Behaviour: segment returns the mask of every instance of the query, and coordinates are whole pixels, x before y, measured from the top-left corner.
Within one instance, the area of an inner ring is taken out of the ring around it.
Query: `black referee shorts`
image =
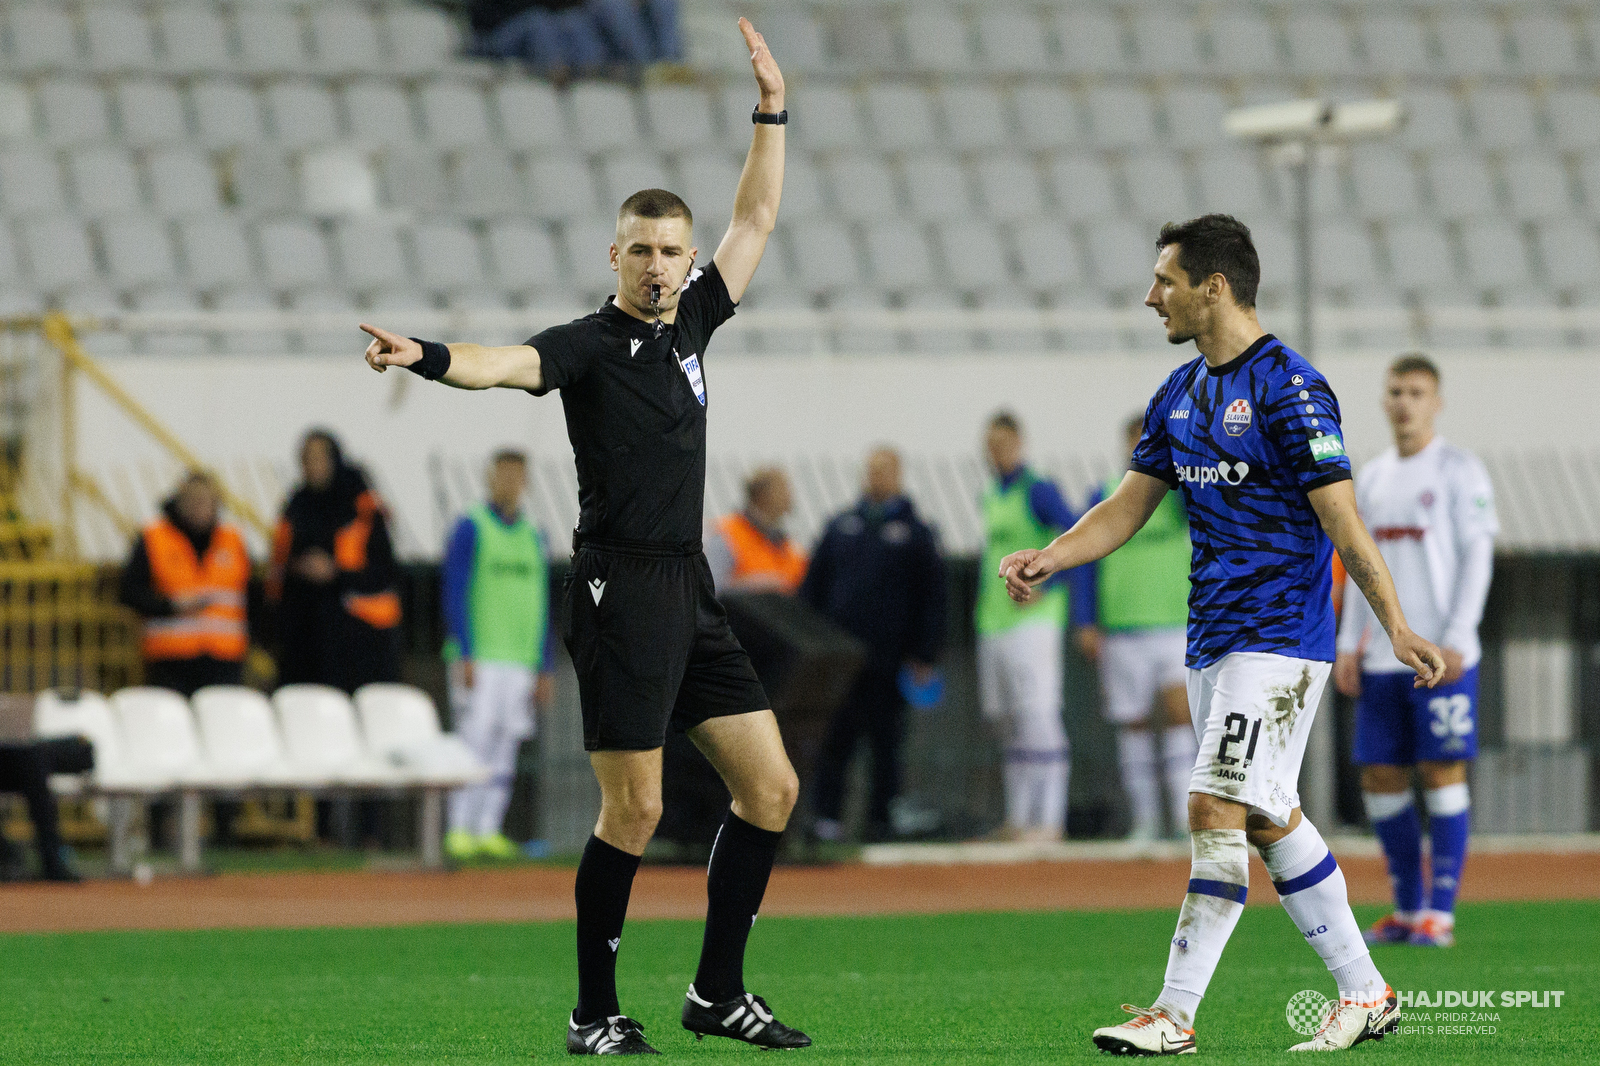
[[[644,545],[602,546],[589,539],[578,548],[564,591],[563,637],[577,671],[586,750],[650,750],[664,746],[669,727],[684,732],[708,719],[766,710],[771,705],[745,651],[731,632],[725,612],[716,598],[708,562],[697,548],[691,554]]]

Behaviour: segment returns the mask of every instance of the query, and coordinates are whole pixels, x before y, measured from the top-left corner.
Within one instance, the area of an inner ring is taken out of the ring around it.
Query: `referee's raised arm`
[[[363,322],[359,327],[374,338],[366,350],[365,359],[371,367],[381,373],[391,366],[407,368],[425,378],[463,389],[483,389],[497,387],[538,390],[543,382],[538,350],[528,345],[492,347],[469,343],[446,344],[404,337]]]
[[[734,303],[741,299],[764,252],[770,234],[775,226],[783,184],[785,141],[785,89],[782,74],[765,41],[748,20],[741,17],[738,24],[749,49],[760,98],[752,118],[756,126],[736,194],[731,223],[713,258]]]

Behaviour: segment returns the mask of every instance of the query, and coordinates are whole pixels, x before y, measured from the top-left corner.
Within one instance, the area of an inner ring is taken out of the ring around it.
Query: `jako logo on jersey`
[[[1234,401],[1227,407],[1223,419],[1223,428],[1228,435],[1237,437],[1250,427],[1252,419],[1252,411],[1247,399],[1240,398]]]
[[[1190,416],[1190,409],[1182,409],[1180,410],[1173,410],[1169,415],[1169,419],[1188,419]]]
[[[1222,460],[1215,466],[1189,466],[1175,465],[1174,469],[1180,482],[1192,483],[1203,486],[1220,482],[1230,485],[1238,485],[1242,483],[1251,469],[1247,462],[1231,463]]]
[[[630,348],[630,356],[635,358],[643,342],[641,339],[634,338],[629,340]]]
[[[600,603],[606,586],[606,581],[599,579],[593,579],[588,583],[588,587],[596,607]]]
[[[1313,460],[1324,461],[1345,455],[1341,439],[1337,436],[1329,434],[1310,439],[1309,444]]]

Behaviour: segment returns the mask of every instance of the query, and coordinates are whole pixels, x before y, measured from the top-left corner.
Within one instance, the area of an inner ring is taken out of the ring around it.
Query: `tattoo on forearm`
[[[1359,552],[1351,551],[1345,562],[1346,570],[1371,606],[1377,619],[1386,633],[1392,632],[1389,606],[1381,595],[1380,571],[1372,562]]]

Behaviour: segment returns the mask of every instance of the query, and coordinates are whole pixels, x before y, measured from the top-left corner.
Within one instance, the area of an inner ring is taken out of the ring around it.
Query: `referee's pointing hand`
[[[358,327],[375,339],[366,348],[365,359],[371,367],[381,373],[389,366],[408,367],[422,358],[422,348],[418,342],[395,334],[376,326],[363,323]]]

